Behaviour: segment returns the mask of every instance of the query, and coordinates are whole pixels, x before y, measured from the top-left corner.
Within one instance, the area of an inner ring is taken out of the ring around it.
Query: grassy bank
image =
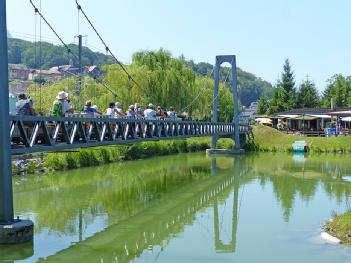
[[[96,166],[109,163],[121,161],[143,159],[152,157],[191,152],[203,151],[210,148],[210,138],[206,137],[207,138],[194,138],[179,140],[174,140],[154,142],[145,142],[128,145],[107,146],[87,149],[80,149],[76,151],[68,152],[63,152],[49,153],[41,156],[42,162],[32,161],[28,163],[25,173],[31,174],[40,171],[58,171],[74,169],[84,167]],[[218,143],[218,148],[232,148],[233,146],[232,140],[228,139],[220,139]]]
[[[292,151],[292,143],[297,140],[304,140],[307,142],[311,152],[322,153],[351,153],[351,136],[344,136],[328,138],[322,137],[307,137],[294,135],[290,135],[269,127],[263,126],[253,126],[253,137],[247,144],[247,150],[258,151],[285,152]]]
[[[325,227],[325,230],[332,235],[340,239],[344,244],[351,245],[351,211],[348,212],[342,215],[338,216],[332,221],[327,223]]]

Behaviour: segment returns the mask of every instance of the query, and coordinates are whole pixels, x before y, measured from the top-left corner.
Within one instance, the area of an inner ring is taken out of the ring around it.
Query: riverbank
[[[206,137],[204,138],[193,138],[178,140],[173,140],[154,142],[145,142],[128,145],[107,146],[87,149],[79,149],[75,151],[48,153],[44,154],[30,155],[26,157],[18,158],[12,162],[13,174],[18,175],[40,173],[46,173],[54,171],[60,171],[101,165],[114,162],[143,159],[158,156],[164,156],[174,154],[192,152],[204,151],[210,147],[211,138]],[[233,147],[233,143],[231,139],[221,139],[217,142],[219,148],[229,149]]]
[[[326,223],[325,228],[326,231],[333,236],[334,236],[341,240],[342,243],[347,245],[351,245],[351,211],[350,211],[342,215],[338,216],[337,216],[331,221]]]
[[[342,136],[329,138],[321,137],[307,137],[287,134],[266,126],[254,126],[252,132],[252,137],[247,144],[247,150],[255,151],[274,152],[287,152],[292,151],[292,143],[297,140],[305,140],[308,144],[309,148],[311,152],[320,153],[351,153],[351,136]]]

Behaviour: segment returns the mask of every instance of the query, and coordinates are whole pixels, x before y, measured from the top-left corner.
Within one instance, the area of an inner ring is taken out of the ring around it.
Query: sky
[[[188,59],[192,59],[196,62],[208,62],[214,64],[216,55],[237,55],[237,66],[275,84],[280,76],[285,58],[289,58],[295,73],[296,83],[300,84],[307,76],[316,83],[317,87],[321,92],[325,87],[327,79],[338,73],[351,75],[351,36],[350,32],[351,18],[351,0],[237,0],[178,0],[174,1],[160,0],[79,0],[81,5],[111,49],[122,62],[130,62],[133,52],[144,50],[156,50],[162,47],[176,56],[184,55]],[[86,42],[87,46],[96,51],[104,51],[103,47],[96,36],[82,16],[78,14],[74,0],[41,0],[42,12],[55,29],[68,44],[74,42],[74,36],[78,34],[78,23],[80,34],[88,36]],[[33,9],[28,0],[7,0],[7,27],[12,36],[34,41],[36,20]],[[49,42],[58,43],[53,34],[43,22],[42,24],[42,39]],[[39,38],[39,19],[37,19],[37,38]],[[40,0],[32,0],[39,6]]]

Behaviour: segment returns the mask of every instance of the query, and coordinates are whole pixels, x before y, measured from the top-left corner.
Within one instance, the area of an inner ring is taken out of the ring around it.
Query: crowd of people
[[[175,111],[174,107],[170,107],[167,112],[163,107],[159,106],[156,107],[150,102],[143,111],[139,103],[135,103],[134,105],[130,105],[126,111],[123,110],[123,104],[120,102],[110,102],[107,109],[103,112],[100,112],[97,106],[93,104],[91,100],[85,101],[84,110],[77,112],[88,117],[100,116],[108,116],[112,118],[128,118],[133,119],[140,118],[144,118],[148,120],[163,119],[175,119],[185,116],[179,114]],[[50,112],[51,115],[57,117],[63,117],[76,112],[69,98],[69,94],[64,91],[60,91],[52,105]],[[34,116],[39,115],[33,107],[33,99],[27,98],[25,94],[21,94],[18,96],[18,100],[16,104],[16,111],[17,115],[25,115]]]

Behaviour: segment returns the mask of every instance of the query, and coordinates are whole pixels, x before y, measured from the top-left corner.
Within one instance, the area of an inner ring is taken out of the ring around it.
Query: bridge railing
[[[60,118],[56,117],[28,116],[10,116],[11,154],[17,154],[35,152],[60,150],[78,148],[130,143],[141,141],[154,141],[170,139],[196,137],[216,135],[226,135],[233,134],[235,130],[233,123],[220,123],[193,121],[183,121],[167,119],[163,120],[131,119],[126,118],[116,119],[104,116],[100,117],[64,117]],[[241,134],[249,131],[249,126],[242,125],[240,129]]]

